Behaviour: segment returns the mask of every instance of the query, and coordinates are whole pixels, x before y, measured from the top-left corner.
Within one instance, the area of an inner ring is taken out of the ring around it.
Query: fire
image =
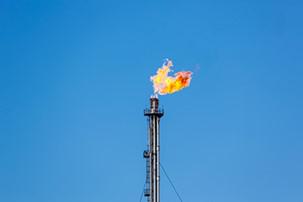
[[[181,90],[186,87],[190,86],[192,72],[188,71],[183,71],[175,73],[173,77],[172,76],[168,76],[169,72],[172,72],[171,67],[173,67],[173,64],[171,60],[167,59],[162,66],[158,69],[157,74],[151,77],[151,81],[153,82],[154,93],[157,94],[163,95],[167,94],[171,94]]]

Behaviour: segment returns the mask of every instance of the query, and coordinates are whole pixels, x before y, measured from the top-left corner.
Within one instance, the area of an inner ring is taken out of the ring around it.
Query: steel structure
[[[159,101],[157,97],[150,97],[150,108],[144,110],[144,116],[148,116],[148,141],[147,150],[145,150],[143,155],[146,160],[146,182],[144,194],[148,202],[160,202],[160,160],[159,131],[160,118],[164,115],[163,109],[159,109]]]

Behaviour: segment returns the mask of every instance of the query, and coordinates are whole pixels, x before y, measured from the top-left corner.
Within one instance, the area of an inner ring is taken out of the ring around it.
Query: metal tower
[[[144,110],[144,116],[148,116],[148,141],[147,150],[144,151],[144,157],[146,160],[146,182],[144,194],[148,202],[160,202],[160,161],[159,130],[160,118],[164,115],[164,111],[158,107],[159,105],[159,101],[157,97],[150,97],[150,108]]]

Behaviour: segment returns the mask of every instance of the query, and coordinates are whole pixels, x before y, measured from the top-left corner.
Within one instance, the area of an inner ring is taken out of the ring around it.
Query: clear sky
[[[165,58],[172,58],[176,71],[189,70],[194,72],[191,87],[173,95],[161,96],[160,101],[165,110],[165,115],[161,121],[161,160],[179,192],[184,202],[303,202],[303,96],[302,92],[303,82],[303,24],[303,1],[258,0],[244,1],[192,1],[142,1],[137,0],[127,1],[67,1],[1,0],[0,8],[0,202],[130,202],[139,201],[145,177],[145,163],[142,154],[146,144],[147,126],[143,111],[148,105],[153,86],[148,78],[161,66]],[[161,198],[163,202],[179,201],[162,173],[161,178]]]

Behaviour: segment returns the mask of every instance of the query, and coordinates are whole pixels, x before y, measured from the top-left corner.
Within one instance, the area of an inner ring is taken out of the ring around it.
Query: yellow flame
[[[190,84],[192,72],[188,71],[184,71],[178,72],[174,74],[174,77],[168,75],[170,71],[171,73],[171,69],[170,69],[173,65],[172,61],[167,59],[161,68],[158,69],[157,74],[151,77],[151,81],[153,82],[154,93],[162,95],[175,93],[176,92],[184,88],[189,86]]]

